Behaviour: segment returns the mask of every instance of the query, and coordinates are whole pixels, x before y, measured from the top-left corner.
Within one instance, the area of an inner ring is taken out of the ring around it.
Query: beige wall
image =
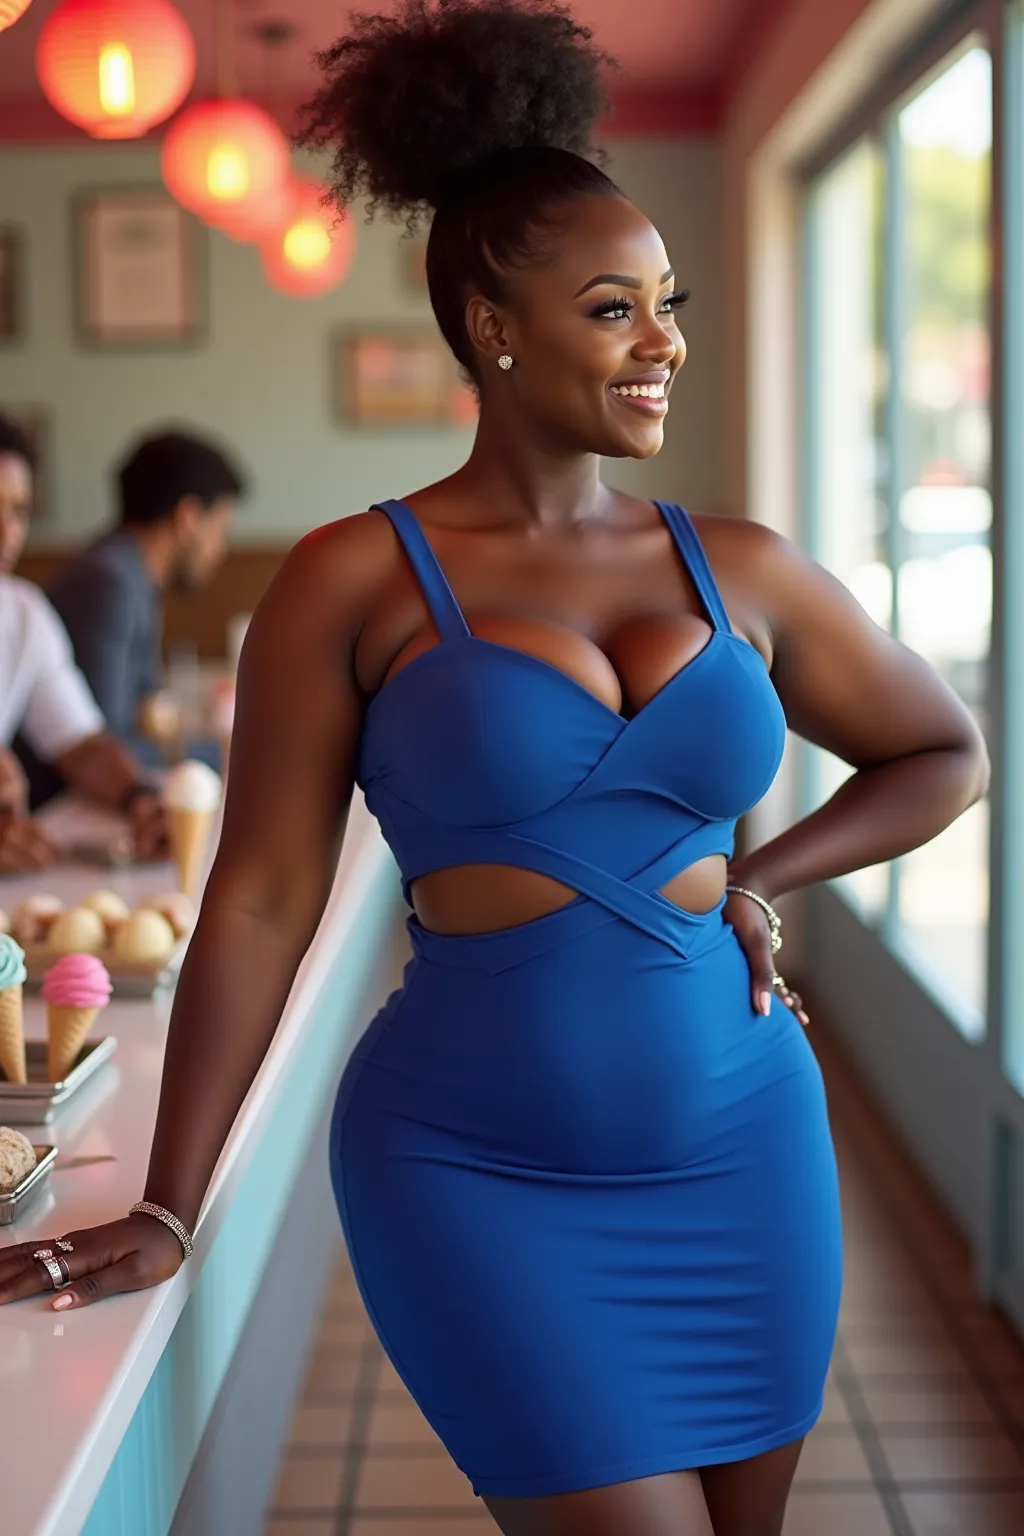
[[[426,297],[404,283],[402,252],[394,225],[357,223],[358,249],[349,279],[336,292],[316,302],[282,298],[266,288],[255,250],[211,234],[208,249],[209,334],[199,348],[181,353],[100,354],[79,349],[72,334],[71,198],[83,185],[159,181],[157,158],[151,147],[10,150],[0,151],[0,222],[25,228],[30,252],[27,340],[0,350],[0,404],[44,407],[52,421],[48,516],[34,531],[37,544],[71,544],[103,525],[109,515],[108,468],[131,435],[155,422],[173,420],[208,426],[233,444],[253,477],[253,494],[236,530],[239,543],[290,542],[310,527],[448,473],[463,459],[471,441],[467,430],[362,433],[335,421],[331,404],[332,334],[338,326],[432,322]],[[700,506],[715,506],[722,499],[718,401],[721,393],[721,255],[718,150],[710,139],[624,139],[611,143],[613,174],[660,226],[682,278],[694,291],[685,319],[692,357],[676,398],[668,446],[656,462],[608,465],[614,483]]]

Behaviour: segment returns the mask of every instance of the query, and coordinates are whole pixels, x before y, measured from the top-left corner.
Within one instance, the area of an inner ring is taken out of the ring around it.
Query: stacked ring
[[[66,1263],[63,1259],[55,1259],[50,1248],[41,1248],[34,1251],[32,1257],[42,1263],[46,1269],[55,1291],[63,1288],[70,1283],[70,1272]]]

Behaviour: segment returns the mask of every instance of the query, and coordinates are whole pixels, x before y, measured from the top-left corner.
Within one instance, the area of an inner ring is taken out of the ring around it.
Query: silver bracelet
[[[725,890],[729,893],[742,895],[751,900],[763,910],[769,922],[771,952],[773,956],[781,950],[782,944],[782,927],[781,920],[775,910],[767,900],[755,892],[743,887],[728,885]]]
[[[191,1257],[193,1250],[193,1243],[191,1235],[180,1220],[165,1208],[147,1201],[139,1201],[131,1207],[129,1214],[139,1213],[148,1215],[160,1221],[172,1231],[178,1239],[183,1249],[185,1258]]]

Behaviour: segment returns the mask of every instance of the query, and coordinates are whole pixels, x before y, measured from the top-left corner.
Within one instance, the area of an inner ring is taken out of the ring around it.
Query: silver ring
[[[52,1287],[55,1291],[63,1288],[69,1281],[65,1280],[63,1271],[58,1262],[50,1254],[50,1250],[42,1249],[35,1252],[32,1256],[43,1264],[47,1271],[51,1281]]]
[[[63,1283],[65,1286],[71,1284],[71,1278],[69,1266],[63,1257],[58,1256],[56,1262],[60,1270],[63,1277]]]
[[[65,1238],[58,1238],[56,1241],[56,1246],[61,1252],[66,1253],[74,1252],[73,1244]]]
[[[774,973],[771,979],[771,985],[775,988],[786,990],[789,990],[787,985],[783,977],[777,973]]]

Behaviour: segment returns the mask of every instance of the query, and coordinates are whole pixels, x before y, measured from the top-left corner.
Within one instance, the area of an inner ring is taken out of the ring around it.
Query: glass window
[[[902,271],[891,276],[899,286],[901,345],[898,406],[899,486],[897,634],[942,673],[986,728],[992,582],[990,548],[990,350],[987,318],[989,290],[992,96],[991,59],[986,49],[973,48],[948,67],[899,112],[897,143],[901,192]],[[981,1021],[984,1012],[988,906],[988,812],[979,804],[931,844],[900,860],[896,906],[900,937],[940,984]]]
[[[863,140],[816,184],[810,210],[815,280],[811,322],[813,399],[809,404],[815,430],[811,542],[816,558],[845,583],[880,627],[891,629],[892,581],[887,556],[887,459],[883,434],[886,367],[881,335],[881,242],[884,169],[882,157],[874,143]],[[883,865],[849,875],[836,884],[867,920],[875,919],[887,909],[890,867]],[[816,752],[813,773],[813,798],[817,804],[830,797],[851,772],[848,765],[824,752]]]
[[[992,65],[988,49],[974,45],[940,68],[894,112],[878,137],[867,136],[815,181],[808,199],[807,451],[809,535],[814,555],[848,586],[874,620],[928,660],[971,708],[986,734],[992,598],[989,294],[992,109]],[[880,920],[901,954],[949,1005],[951,1017],[972,1037],[984,1031],[989,882],[987,804],[976,806],[933,842],[896,862],[847,877],[835,884],[866,920]],[[845,764],[815,752],[811,777],[814,804],[826,799],[850,773]]]

